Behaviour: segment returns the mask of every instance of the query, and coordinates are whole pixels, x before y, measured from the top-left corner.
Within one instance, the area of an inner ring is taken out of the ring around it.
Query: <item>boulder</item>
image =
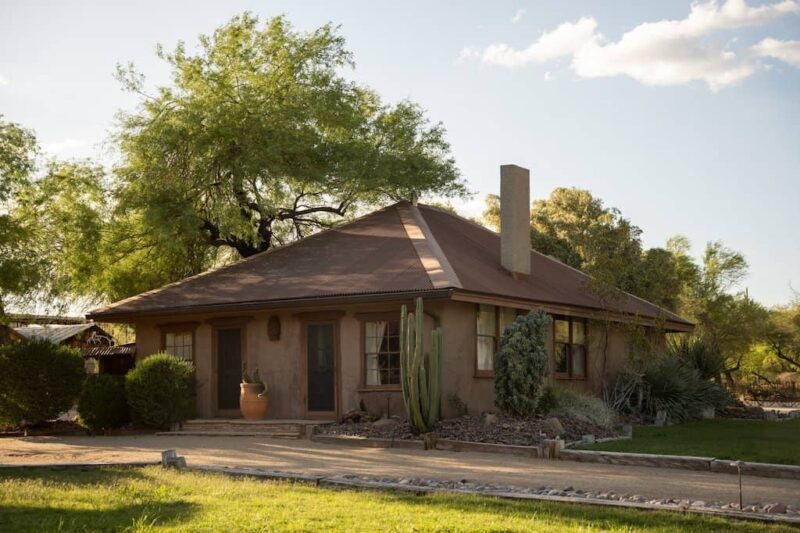
[[[563,426],[559,419],[555,417],[550,417],[545,419],[543,423],[545,431],[546,431],[550,434],[556,435],[562,435],[565,431]]]
[[[765,507],[764,511],[769,514],[782,514],[786,513],[787,508],[785,504],[779,503],[772,503]]]
[[[399,424],[397,420],[389,418],[382,418],[372,423],[373,428],[394,428]]]
[[[498,419],[497,415],[490,413],[488,413],[484,415],[484,419],[483,420],[484,426],[492,426],[497,425],[498,421]]]

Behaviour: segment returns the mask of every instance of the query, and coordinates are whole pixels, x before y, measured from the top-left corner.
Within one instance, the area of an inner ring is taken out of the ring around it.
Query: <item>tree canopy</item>
[[[31,238],[31,228],[19,220],[14,213],[19,193],[29,185],[30,176],[34,169],[38,147],[34,134],[15,123],[6,122],[0,114],[0,316],[2,316],[9,301],[23,296],[41,280],[41,261],[29,251],[28,244]]]
[[[395,105],[384,104],[375,92],[344,77],[342,72],[353,66],[353,60],[336,28],[328,24],[308,33],[297,33],[283,16],[271,19],[262,25],[256,17],[244,13],[200,40],[198,51],[192,54],[182,42],[170,53],[159,47],[157,55],[172,67],[171,83],[145,96],[143,78],[132,66],[119,69],[119,78],[128,90],[143,96],[136,111],[122,115],[117,134],[123,162],[117,169],[119,214],[123,220],[135,219],[153,242],[139,239],[137,246],[158,246],[178,239],[178,244],[232,250],[243,258],[333,224],[364,207],[428,194],[446,196],[463,195],[467,191],[450,154],[442,124],[430,124],[420,106],[406,100]]]

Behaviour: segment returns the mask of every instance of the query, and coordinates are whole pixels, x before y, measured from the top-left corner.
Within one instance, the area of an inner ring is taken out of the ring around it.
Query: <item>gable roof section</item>
[[[200,311],[204,308],[241,304],[397,292],[413,292],[428,291],[434,288],[431,280],[421,262],[403,224],[396,206],[391,206],[341,226],[321,232],[285,246],[275,248],[236,263],[177,282],[110,305],[90,313],[92,317],[162,312],[191,308]]]
[[[452,213],[431,207],[401,202],[343,225],[252,257],[95,310],[89,315],[94,319],[220,308],[328,298],[391,294],[431,293],[438,291],[455,291],[548,304],[599,310],[603,304],[586,289],[588,276],[545,255],[531,250],[531,276],[526,279],[515,279],[500,265],[500,238],[498,234]],[[617,312],[653,319],[661,319],[690,328],[693,324],[678,316],[632,295],[624,294],[617,306]]]
[[[422,214],[445,255],[449,260],[465,291],[532,301],[543,304],[565,305],[598,310],[603,308],[603,303],[588,288],[591,277],[544,254],[531,250],[531,275],[526,279],[515,279],[500,264],[500,236],[493,231],[449,212],[427,206],[419,206]],[[654,304],[627,293],[622,292],[615,311],[654,319],[659,318],[691,327],[691,322]]]
[[[108,335],[102,328],[93,323],[85,323],[81,324],[71,324],[67,325],[59,324],[48,324],[15,328],[16,332],[25,338],[48,341],[55,344],[59,344],[76,336],[87,330],[94,329],[101,334]]]

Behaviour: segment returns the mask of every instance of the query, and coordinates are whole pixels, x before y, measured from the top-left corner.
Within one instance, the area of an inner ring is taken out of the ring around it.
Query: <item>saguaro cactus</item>
[[[431,352],[423,352],[424,317],[422,299],[417,297],[415,313],[408,313],[406,305],[402,305],[400,327],[400,358],[402,389],[406,411],[413,430],[418,433],[425,433],[431,430],[439,419],[440,411],[441,387],[440,379],[441,371],[441,328],[436,328],[431,332]]]

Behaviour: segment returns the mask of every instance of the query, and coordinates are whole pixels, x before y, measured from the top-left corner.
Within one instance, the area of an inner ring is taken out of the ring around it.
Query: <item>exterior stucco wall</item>
[[[269,418],[305,418],[304,325],[310,313],[332,313],[339,325],[338,394],[338,414],[362,407],[374,415],[405,415],[400,390],[377,390],[364,388],[362,323],[372,313],[399,313],[401,303],[413,303],[397,302],[343,306],[324,309],[316,308],[257,311],[240,318],[243,330],[243,359],[251,373],[256,367],[269,389]],[[494,410],[494,383],[492,378],[476,377],[475,367],[476,351],[476,304],[447,300],[432,300],[425,303],[425,345],[429,348],[430,331],[436,324],[441,325],[443,332],[442,412],[446,418],[458,413],[452,398],[457,398],[466,405],[470,414]],[[199,417],[215,417],[214,329],[216,321],[225,317],[218,315],[196,315],[136,321],[137,359],[161,351],[162,327],[175,322],[194,323],[194,352],[197,388],[197,413]],[[590,321],[588,331],[587,379],[583,380],[563,380],[550,376],[548,382],[599,394],[602,388],[603,349],[604,339],[602,324]],[[628,357],[624,332],[612,329],[609,335],[606,362],[606,375],[611,376],[624,365]],[[280,339],[275,341],[268,339],[268,317],[279,316],[281,327]],[[552,337],[548,333],[548,349],[553,369]],[[663,336],[654,336],[654,342],[660,342]]]

